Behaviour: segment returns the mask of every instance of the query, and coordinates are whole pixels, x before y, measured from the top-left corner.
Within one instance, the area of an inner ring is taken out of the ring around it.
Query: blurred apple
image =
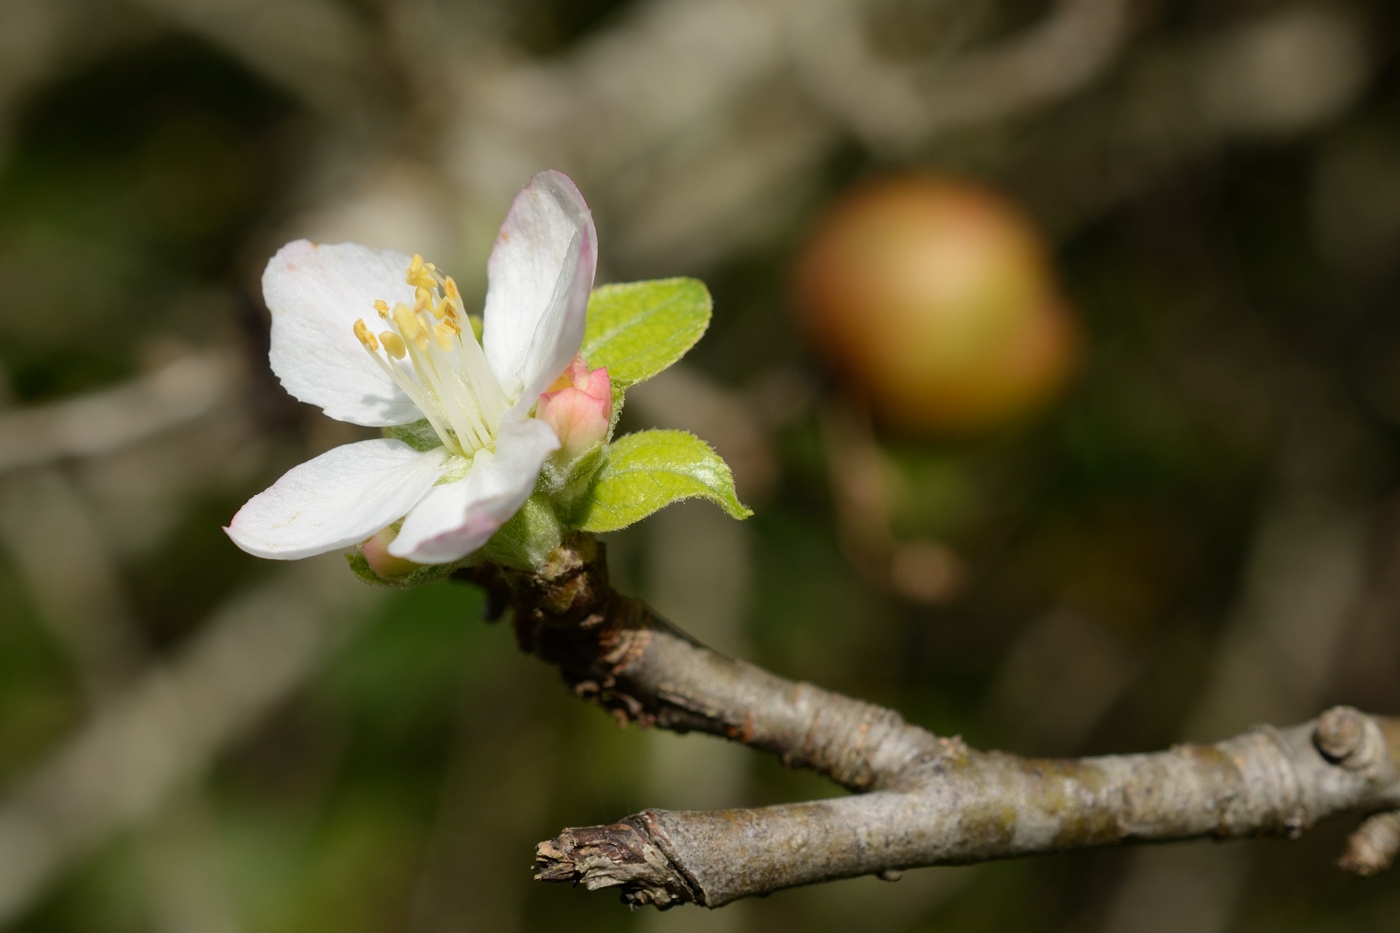
[[[871,407],[879,421],[897,430],[922,435],[974,434],[1015,422],[1046,406],[1065,384],[1078,356],[1079,330],[1055,279],[1042,238],[1019,210],[995,192],[973,183],[931,174],[886,177],[860,186],[846,194],[823,216],[799,257],[796,270],[796,306],[802,324],[825,359]]]

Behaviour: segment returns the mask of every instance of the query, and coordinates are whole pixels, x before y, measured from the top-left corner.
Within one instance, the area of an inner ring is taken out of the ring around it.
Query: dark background
[[[486,250],[515,188],[547,166],[573,175],[598,216],[603,281],[695,274],[715,293],[714,325],[669,391],[637,392],[626,423],[692,426],[731,459],[754,518],[739,526],[707,505],[679,505],[609,540],[616,577],[711,643],[782,673],[894,706],[920,725],[984,746],[1045,755],[1139,751],[1310,717],[1332,702],[1400,712],[1400,15],[1386,0],[1337,4],[1262,0],[867,0],[596,0],[146,0],[5,0],[0,6],[0,656],[0,926],[27,931],[230,933],[513,930],[1400,931],[1400,879],[1354,880],[1331,867],[1349,826],[1329,823],[1302,839],[1081,853],[795,890],[714,912],[629,913],[610,896],[531,882],[532,845],[564,827],[609,822],[641,808],[761,804],[836,793],[816,779],[710,739],[620,730],[515,648],[508,628],[481,624],[478,593],[446,583],[398,593],[362,587],[336,557],[293,568],[244,556],[219,531],[240,504],[297,461],[363,434],[287,399],[266,369],[260,268],[281,242],[301,235],[423,252],[481,298]],[[895,537],[935,543],[958,560],[961,585],[923,603],[862,573],[836,518],[827,414],[851,403],[793,325],[789,281],[794,255],[823,207],[852,183],[900,167],[979,179],[1009,194],[1042,230],[1087,341],[1078,379],[1037,418],[972,439],[863,438],[892,478]],[[59,430],[67,400],[112,391],[183,361],[214,386],[204,403],[143,433],[129,405]],[[193,659],[223,659],[184,681],[173,713],[149,692]],[[994,63],[1038,51],[1043,70],[1008,81]],[[259,623],[287,641],[239,639]],[[111,741],[74,758],[97,730]]]

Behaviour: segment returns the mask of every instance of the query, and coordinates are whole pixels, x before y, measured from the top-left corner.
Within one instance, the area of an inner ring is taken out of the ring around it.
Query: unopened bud
[[[398,531],[391,527],[381,530],[362,544],[362,551],[366,561],[377,576],[386,581],[403,577],[421,568],[421,564],[389,554],[388,547],[398,536]]]
[[[562,446],[556,457],[565,462],[571,462],[606,439],[612,412],[612,387],[606,368],[590,370],[582,357],[577,357],[549,390],[541,395],[537,409],[538,418],[551,425]]]

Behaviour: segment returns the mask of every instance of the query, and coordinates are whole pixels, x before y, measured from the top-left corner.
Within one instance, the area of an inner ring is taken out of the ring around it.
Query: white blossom
[[[225,530],[239,547],[262,558],[295,559],[353,546],[401,519],[403,524],[387,552],[418,563],[452,563],[482,546],[533,492],[542,464],[561,444],[551,426],[534,415],[539,396],[565,371],[579,350],[596,266],[596,233],[588,207],[572,182],[558,171],[537,174],[514,200],[491,253],[480,343],[477,339],[454,281],[418,257],[351,244],[288,243],[270,260],[263,277],[264,294],[272,316],[270,364],[288,392],[339,420],[378,428],[406,425],[426,419],[441,446],[423,450],[397,439],[376,439],[341,446],[296,467],[244,506]]]

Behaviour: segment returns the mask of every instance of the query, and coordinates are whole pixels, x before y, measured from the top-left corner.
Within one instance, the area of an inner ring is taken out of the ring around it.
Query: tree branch
[[[377,596],[349,577],[341,560],[334,556],[309,560],[223,605],[185,648],[152,667],[25,774],[16,778],[0,800],[0,924],[9,924],[53,883],[67,867],[121,830],[148,822],[177,794],[207,770],[214,758],[252,723],[304,681],[361,620]]]
[[[797,52],[808,89],[845,119],[867,143],[878,149],[897,151],[919,145],[941,132],[1013,116],[1075,93],[1092,82],[1114,60],[1129,36],[1130,0],[1059,0],[1043,21],[1022,34],[987,49],[966,53],[946,63],[919,62],[912,65],[881,60],[866,47],[860,16],[866,11],[858,4],[828,4],[824,16],[811,16],[798,34]]]
[[[37,466],[66,458],[94,456],[111,452],[194,421],[236,396],[240,376],[235,361],[215,353],[181,357],[158,369],[116,387],[49,404],[7,411],[0,418],[0,474],[18,468]]]
[[[1339,867],[1362,876],[1372,876],[1389,868],[1400,853],[1400,812],[1391,811],[1372,815],[1350,837],[1346,850],[1339,861]]]
[[[972,750],[958,738],[942,738],[906,723],[896,712],[786,679],[697,645],[642,603],[617,593],[608,582],[603,545],[579,534],[557,549],[541,572],[529,574],[483,565],[460,573],[489,590],[493,617],[510,608],[521,648],[557,666],[576,694],[609,710],[622,723],[709,732],[779,756],[786,765],[818,771],[859,795],[824,801],[710,812],[645,811],[610,826],[571,829],[537,847],[538,879],[620,889],[624,902],[665,908],[688,902],[712,907],[787,887],[920,866],[956,864],[1114,844],[1275,835],[1295,838],[1321,819],[1347,811],[1379,813],[1358,830],[1342,866],[1362,874],[1386,868],[1400,842],[1400,753],[1400,719],[1374,717],[1340,706],[1309,723],[1285,729],[1263,726],[1215,745],[1182,745],[1160,753],[1054,760]]]

